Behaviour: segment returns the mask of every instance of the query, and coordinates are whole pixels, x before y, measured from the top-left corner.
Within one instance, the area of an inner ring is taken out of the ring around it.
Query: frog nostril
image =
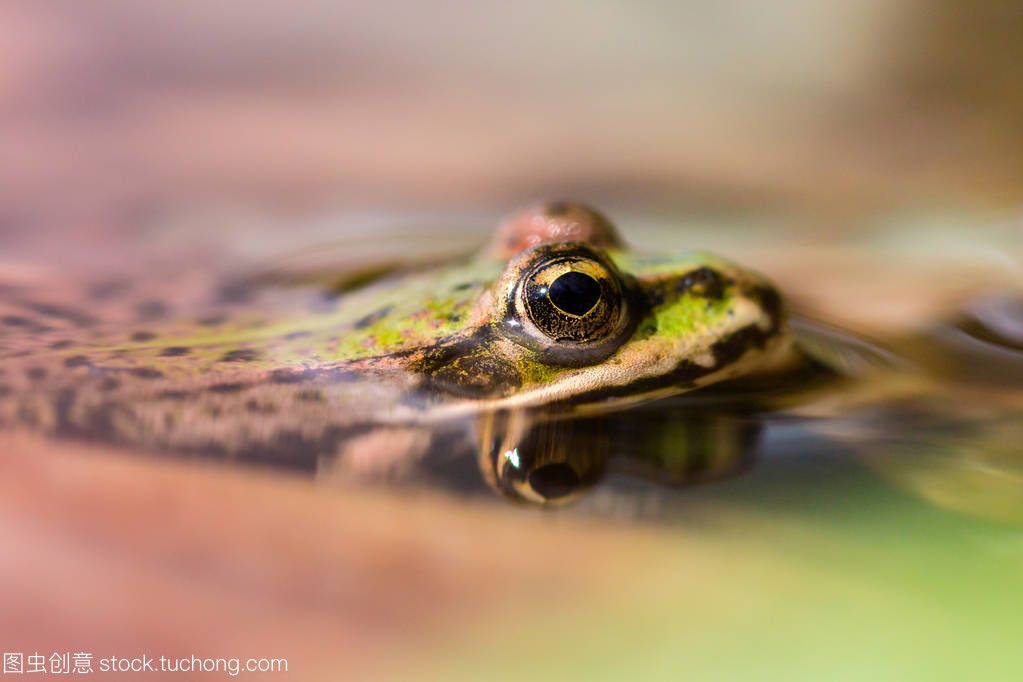
[[[561,498],[576,492],[583,482],[572,467],[564,463],[552,463],[540,467],[530,472],[528,476],[529,485],[536,493],[548,500],[553,500]]]
[[[571,315],[582,317],[592,310],[600,300],[601,294],[600,284],[592,277],[581,272],[569,271],[555,279],[549,286],[548,296],[553,304],[560,310]]]

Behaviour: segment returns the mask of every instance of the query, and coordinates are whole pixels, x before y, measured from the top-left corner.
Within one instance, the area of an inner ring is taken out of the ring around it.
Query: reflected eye
[[[523,411],[486,413],[479,417],[478,432],[480,439],[478,460],[484,478],[491,487],[509,500],[544,505],[564,504],[573,500],[603,477],[612,444],[607,422],[603,420],[538,420]]]
[[[524,262],[511,265],[511,274],[516,277],[509,299],[510,328],[518,341],[542,353],[546,361],[566,365],[586,364],[598,361],[609,355],[623,342],[631,328],[626,284],[612,262],[601,252],[578,242],[543,245],[528,254]]]

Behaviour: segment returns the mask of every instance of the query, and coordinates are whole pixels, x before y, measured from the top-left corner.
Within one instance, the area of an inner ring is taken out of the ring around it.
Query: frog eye
[[[593,363],[606,357],[623,342],[631,328],[626,283],[614,265],[602,252],[581,243],[561,243],[541,246],[529,253],[525,264],[511,266],[518,275],[510,293],[508,326],[520,342],[542,353],[545,361],[557,364],[578,365]]]

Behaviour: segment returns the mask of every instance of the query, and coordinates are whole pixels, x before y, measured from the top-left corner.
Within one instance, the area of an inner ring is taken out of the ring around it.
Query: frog
[[[106,323],[74,305],[40,302],[31,291],[8,286],[0,342],[0,428],[32,429],[52,437],[85,439],[182,457],[208,457],[315,473],[320,479],[362,484],[448,477],[460,486],[474,476],[506,499],[542,505],[564,504],[601,481],[610,464],[639,476],[686,485],[732,475],[747,465],[761,427],[751,414],[784,407],[810,385],[833,386],[849,376],[848,355],[882,357],[846,336],[800,323],[768,277],[709,252],[641,253],[628,248],[612,221],[595,209],[572,201],[549,201],[510,215],[479,250],[433,263],[374,265],[352,272],[283,277],[271,271],[253,273],[229,284],[239,302],[222,314],[194,320],[165,318],[154,325]],[[477,472],[452,453],[473,452]],[[271,303],[251,304],[253,293],[270,294]]]

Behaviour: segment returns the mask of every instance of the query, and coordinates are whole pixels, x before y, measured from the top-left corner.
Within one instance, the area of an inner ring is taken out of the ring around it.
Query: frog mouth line
[[[662,374],[611,387],[574,393],[554,383],[502,397],[484,398],[472,402],[434,405],[430,412],[430,419],[442,419],[483,412],[544,406],[554,412],[571,412],[577,414],[595,414],[683,393],[742,374],[748,366],[772,356],[777,357],[780,363],[786,363],[791,352],[791,345],[786,336],[780,336],[754,322],[737,330],[711,347],[708,352],[714,359],[714,363],[705,366],[686,358],[679,361],[673,369]]]

